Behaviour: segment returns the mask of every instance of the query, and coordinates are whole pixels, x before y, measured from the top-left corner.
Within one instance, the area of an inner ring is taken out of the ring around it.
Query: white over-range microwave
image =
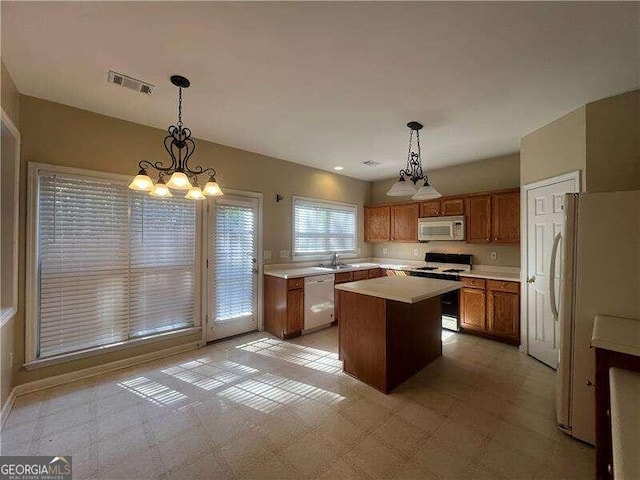
[[[418,240],[422,242],[433,241],[463,241],[465,238],[465,220],[464,216],[452,216],[450,217],[443,217],[421,218],[418,221]]]

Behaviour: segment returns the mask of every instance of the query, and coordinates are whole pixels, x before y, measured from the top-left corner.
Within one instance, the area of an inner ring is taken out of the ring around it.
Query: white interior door
[[[579,188],[578,182],[573,178],[527,190],[527,238],[526,285],[527,305],[526,309],[528,353],[553,368],[557,368],[560,342],[557,314],[551,305],[559,305],[560,275],[562,268],[562,234],[565,222],[564,205],[564,194],[577,192]],[[553,275],[555,288],[551,292],[550,285],[550,275]]]
[[[257,198],[226,195],[212,200],[209,210],[208,259],[208,301],[207,342],[255,330],[258,328],[259,310],[259,237],[260,227],[259,202]]]

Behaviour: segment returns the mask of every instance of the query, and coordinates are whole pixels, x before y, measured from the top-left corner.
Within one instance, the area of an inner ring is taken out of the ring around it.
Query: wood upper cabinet
[[[481,194],[479,195],[471,195],[466,197],[466,226],[467,234],[466,243],[489,243],[491,239],[491,194]]]
[[[408,204],[391,205],[391,240],[399,242],[418,242],[418,231],[417,226],[419,215],[419,203],[408,203]]]
[[[468,329],[480,331],[484,331],[486,327],[486,295],[484,289],[476,288],[469,288],[465,287],[460,290],[460,309],[461,325],[464,329]]]
[[[451,198],[445,199],[441,201],[441,215],[446,216],[456,216],[464,214],[464,199],[461,197],[457,198]]]
[[[380,206],[376,207],[364,207],[364,227],[365,241],[370,242],[386,242],[390,240],[391,222],[391,208],[388,206]]]
[[[438,200],[431,201],[425,202],[420,203],[420,217],[433,217],[440,216],[441,212],[441,202]]]
[[[299,288],[294,290],[289,290],[287,293],[287,329],[285,333],[288,335],[299,332],[303,329],[304,319],[304,288]]]
[[[497,193],[492,194],[492,241],[498,243],[520,243],[520,194],[519,190],[514,190],[516,191]]]

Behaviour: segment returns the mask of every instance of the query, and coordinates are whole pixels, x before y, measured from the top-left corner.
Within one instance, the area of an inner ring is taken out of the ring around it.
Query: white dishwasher
[[[321,275],[306,277],[304,284],[304,330],[309,330],[324,326],[328,326],[334,319],[334,274]]]

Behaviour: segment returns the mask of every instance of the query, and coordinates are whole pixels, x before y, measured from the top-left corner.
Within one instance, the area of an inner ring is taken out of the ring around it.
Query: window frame
[[[321,253],[303,253],[295,254],[296,236],[296,230],[295,211],[296,203],[299,201],[317,204],[319,206],[337,206],[345,208],[347,210],[353,210],[355,217],[354,245],[354,249],[349,251],[337,252],[341,258],[352,258],[357,257],[359,248],[359,226],[358,222],[359,218],[359,209],[358,205],[350,203],[327,200],[309,197],[293,195],[291,205],[291,245],[290,258],[294,261],[302,261],[324,259],[333,254],[333,251]]]
[[[21,137],[20,132],[4,109],[0,108],[1,121],[7,128],[13,137],[15,143],[13,163],[14,172],[13,185],[13,222],[9,227],[11,238],[13,255],[11,268],[13,273],[12,284],[12,295],[11,306],[0,311],[0,327],[2,327],[14,318],[17,312],[18,306],[18,296],[19,284],[18,280],[19,272],[18,263],[19,251],[19,210],[20,188],[20,171],[21,163],[20,159]]]
[[[38,176],[43,172],[103,180],[115,180],[127,185],[132,178],[128,175],[96,171],[92,170],[33,162],[29,162],[27,170],[27,205],[26,272],[25,353],[24,367],[28,370],[135,347],[144,344],[192,334],[200,331],[202,327],[201,299],[202,281],[202,206],[196,202],[195,260],[194,311],[194,325],[173,331],[153,334],[103,346],[97,346],[73,352],[56,355],[41,359],[37,358],[38,326],[38,300],[39,296],[38,277],[38,206],[39,188]]]

